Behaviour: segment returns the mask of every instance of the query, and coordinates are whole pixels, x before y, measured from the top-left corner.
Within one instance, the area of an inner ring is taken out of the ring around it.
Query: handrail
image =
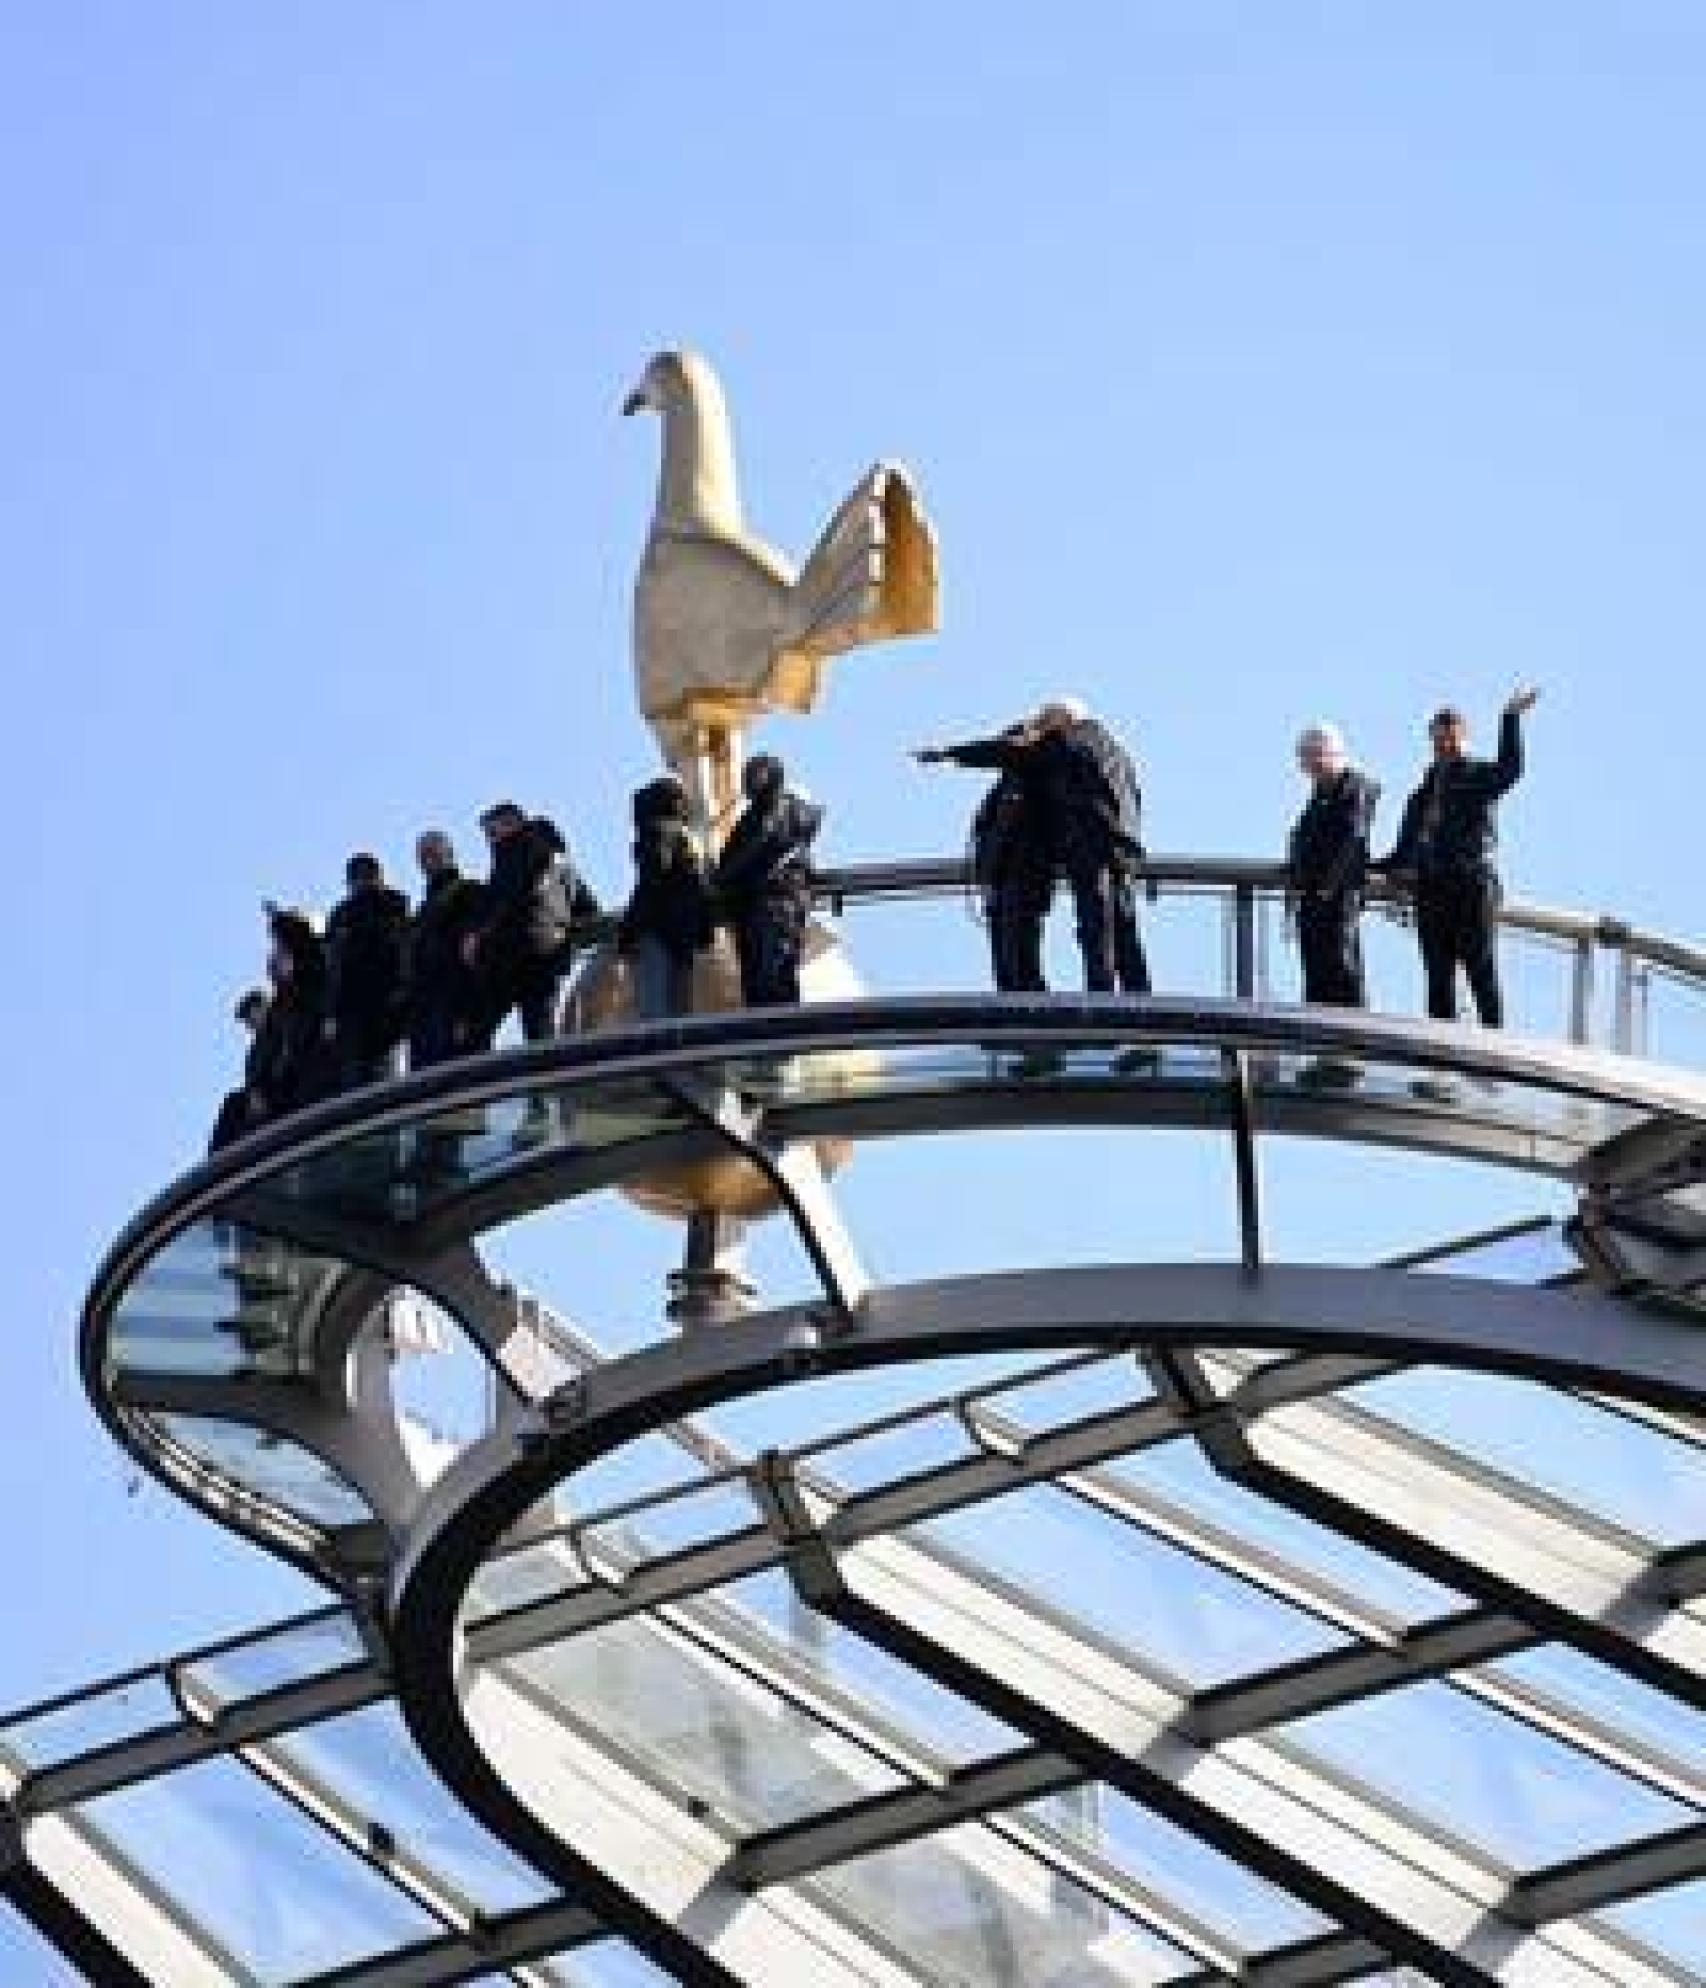
[[[1609,1047],[1626,1054],[1646,1055],[1651,976],[1657,973],[1706,993],[1706,946],[1641,929],[1612,914],[1580,912],[1507,898],[1495,913],[1502,931],[1570,950],[1566,1039],[1585,1046],[1600,1036]],[[1222,991],[1242,1000],[1267,996],[1270,930],[1261,913],[1286,899],[1286,867],[1277,860],[1191,854],[1149,855],[1134,867],[1137,880],[1152,898],[1220,896],[1224,902],[1226,967]],[[964,856],[899,859],[828,866],[813,875],[816,906],[837,916],[861,904],[916,902],[967,896],[975,886],[970,863]],[[570,932],[571,948],[580,954],[613,941],[619,921],[609,914],[581,923]],[[1370,877],[1365,894],[1372,907],[1396,912],[1407,900],[1385,877]],[[1603,953],[1612,967],[1603,1027],[1596,1031],[1597,963]]]
[[[1644,931],[1615,916],[1566,910],[1507,898],[1497,911],[1501,926],[1560,941],[1583,942],[1628,952],[1631,956],[1706,985],[1706,946]],[[963,858],[925,858],[840,865],[820,870],[813,879],[819,901],[831,908],[862,902],[960,893],[972,887],[970,864]],[[1286,866],[1275,860],[1183,854],[1159,854],[1146,857],[1134,869],[1139,881],[1165,889],[1249,890],[1283,898],[1286,885]],[[1369,879],[1368,898],[1374,904],[1402,903],[1403,895],[1382,878]]]

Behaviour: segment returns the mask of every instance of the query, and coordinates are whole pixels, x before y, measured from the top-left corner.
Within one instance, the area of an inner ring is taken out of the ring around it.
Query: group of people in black
[[[221,1103],[210,1144],[215,1151],[264,1123],[391,1074],[404,1047],[413,1069],[488,1050],[511,1014],[529,1043],[556,1033],[559,990],[579,951],[604,930],[602,906],[576,867],[562,833],[550,819],[503,800],[479,817],[490,855],[484,879],[463,875],[446,832],[428,829],[416,841],[422,891],[415,905],[386,881],[380,860],[362,851],[346,863],[346,893],[319,931],[306,912],[268,903],[267,987],[245,991],[235,1013],[250,1035],[242,1082]],[[715,864],[707,864],[691,829],[689,796],[673,774],[650,781],[633,796],[635,882],[617,925],[617,941],[628,961],[638,1015],[657,1019],[691,1009],[693,965],[724,923],[732,929],[744,1001],[753,1007],[797,1002],[811,887],[810,853],[823,811],[789,786],[781,760],[758,754],[743,771],[744,806]]]
[[[1456,707],[1442,707],[1429,722],[1431,762],[1409,798],[1393,849],[1381,858],[1370,852],[1379,785],[1351,761],[1336,726],[1313,724],[1298,740],[1298,761],[1310,793],[1288,841],[1287,887],[1297,929],[1306,1002],[1355,1007],[1368,1004],[1359,925],[1371,876],[1385,876],[1399,899],[1413,906],[1432,1018],[1456,1019],[1458,972],[1467,978],[1481,1023],[1496,1028],[1504,1020],[1496,944],[1500,884],[1496,865],[1498,804],[1523,771],[1522,719],[1538,699],[1536,690],[1514,692],[1503,709],[1496,758],[1470,756],[1468,722]],[[986,910],[995,985],[1000,991],[1044,992],[1042,932],[1058,883],[1065,881],[1073,900],[1087,990],[1148,993],[1151,981],[1137,921],[1137,887],[1143,855],[1140,791],[1132,759],[1117,739],[1080,702],[1062,698],[991,737],[917,751],[917,760],[994,771],[997,777],[975,815],[972,837],[973,872]]]
[[[435,828],[417,838],[421,895],[413,907],[369,852],[346,864],[346,893],[319,932],[305,912],[268,904],[267,988],[245,992],[236,1013],[251,1035],[242,1084],[224,1098],[212,1138],[215,1150],[267,1121],[390,1074],[403,1048],[416,1070],[488,1049],[511,1014],[529,1043],[555,1034],[559,991],[580,949],[603,931],[603,913],[553,821],[503,800],[479,817],[491,859],[483,880],[462,874],[449,835]],[[1505,704],[1495,759],[1472,758],[1463,713],[1443,707],[1430,720],[1431,762],[1409,800],[1391,853],[1370,854],[1379,786],[1352,762],[1335,726],[1311,725],[1297,743],[1310,794],[1289,838],[1287,872],[1308,1002],[1357,1007],[1368,1002],[1359,926],[1370,876],[1382,875],[1414,909],[1431,1017],[1455,1019],[1460,970],[1487,1027],[1504,1019],[1497,963],[1497,804],[1523,773],[1521,722],[1538,693],[1522,689]],[[1152,986],[1136,910],[1144,857],[1139,779],[1130,753],[1078,700],[1058,699],[991,737],[917,750],[918,762],[987,770],[996,776],[974,816],[972,874],[986,911],[997,991],[1044,993],[1044,925],[1060,883],[1071,893],[1087,991],[1144,995]],[[730,928],[746,1006],[797,1004],[822,808],[790,787],[782,761],[761,753],[743,769],[743,808],[716,858],[708,861],[694,832],[688,791],[673,773],[649,781],[633,795],[633,888],[615,927],[642,1020],[690,1012],[695,961]]]

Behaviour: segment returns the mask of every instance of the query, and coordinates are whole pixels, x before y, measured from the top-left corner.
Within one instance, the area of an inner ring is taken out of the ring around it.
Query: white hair
[[[1084,699],[1074,696],[1057,696],[1044,703],[1039,709],[1037,717],[1044,722],[1080,723],[1090,718],[1090,706]]]
[[[1300,755],[1310,748],[1316,748],[1329,756],[1342,759],[1348,757],[1344,736],[1339,727],[1328,721],[1317,721],[1307,726],[1298,736],[1296,750]]]

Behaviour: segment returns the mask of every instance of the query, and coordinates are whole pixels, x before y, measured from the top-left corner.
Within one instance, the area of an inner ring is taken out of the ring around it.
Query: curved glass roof
[[[1469,1982],[1646,1988],[1706,1979],[1706,1365],[1698,1340],[1695,1212],[1706,1085],[1582,1041],[1581,949],[1614,953],[1622,1047],[1637,1048],[1642,976],[1695,988],[1682,958],[1540,916],[1528,938],[1557,952],[1560,1043],[1281,1008],[1255,1001],[1250,933],[1228,949],[1231,1000],[1121,1004],[908,1000],[696,1022],[485,1060],[311,1113],[185,1178],[115,1246],[84,1321],[84,1375],[115,1432],[184,1496],[327,1583],[327,1607],[0,1721],[0,1787],[13,1828],[0,1891],[101,1980],[390,1988],[425,1982],[959,1984]],[[1160,1127],[1226,1142],[1233,1260],[877,1284],[816,1146],[1043,1126],[1142,1139]],[[506,1222],[685,1168],[718,1167],[772,1198],[805,1259],[811,1295],[612,1357],[582,1325],[503,1284],[482,1249]],[[1273,1262],[1259,1164],[1278,1132],[1522,1170],[1577,1197],[1572,1222],[1537,1216],[1369,1268]],[[487,1377],[494,1418],[453,1434],[425,1429],[393,1376],[400,1345],[440,1333]],[[1228,932],[1261,890],[1227,877]]]

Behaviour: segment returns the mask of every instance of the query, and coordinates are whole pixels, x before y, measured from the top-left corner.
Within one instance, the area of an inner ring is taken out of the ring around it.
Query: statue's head
[[[623,402],[622,414],[632,415],[646,409],[663,415],[672,407],[715,391],[715,381],[706,362],[696,353],[679,348],[658,352],[648,363],[640,379]]]

